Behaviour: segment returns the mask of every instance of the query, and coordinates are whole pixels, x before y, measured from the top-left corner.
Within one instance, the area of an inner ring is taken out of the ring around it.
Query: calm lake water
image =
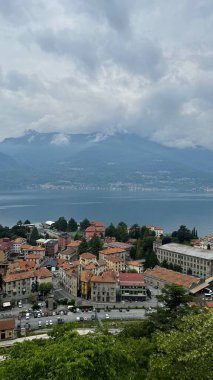
[[[136,223],[142,225],[149,224],[160,225],[168,232],[175,230],[182,224],[186,225],[190,228],[196,227],[200,236],[209,233],[213,233],[213,194],[174,194],[161,193],[129,192],[77,191],[79,192],[57,191],[24,191],[20,192],[0,193],[0,224],[11,226],[15,224],[19,219],[24,220],[29,218],[32,222],[36,222],[48,220],[55,220],[60,216],[64,216],[67,218],[74,217],[78,222],[85,218],[101,220],[107,225],[111,222],[116,224],[120,221],[124,221],[129,225]]]

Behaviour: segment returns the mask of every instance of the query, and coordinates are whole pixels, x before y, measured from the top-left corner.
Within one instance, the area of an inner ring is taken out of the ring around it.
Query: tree
[[[139,239],[141,230],[139,225],[137,224],[135,224],[131,226],[129,232],[129,237],[133,239]]]
[[[76,219],[70,218],[69,222],[68,220],[68,225],[67,227],[68,231],[73,232],[77,231],[78,227],[78,225],[76,221],[74,220]]]
[[[89,246],[86,240],[84,239],[83,239],[78,248],[78,254],[81,254],[87,252],[89,250]]]
[[[187,273],[188,275],[192,275],[192,269],[190,268],[188,268]]]
[[[45,296],[50,293],[53,288],[53,287],[52,283],[40,283],[38,288],[39,292],[40,293],[44,296]]]
[[[212,379],[213,367],[213,313],[208,314],[192,315],[188,315],[183,318],[179,326],[172,330],[168,333],[158,332],[155,337],[156,341],[156,350],[151,357],[150,364],[150,371],[148,377],[149,380],[154,379],[163,379],[168,380],[172,379],[195,380],[208,380]]]
[[[178,230],[173,232],[172,235],[173,238],[177,239],[177,242],[181,244],[189,244],[190,242],[194,237],[192,233],[185,225],[181,225],[179,229]]]
[[[95,234],[91,239],[89,242],[89,251],[95,255],[98,256],[99,251],[103,248],[103,245],[99,237]]]
[[[130,252],[130,257],[134,260],[136,257],[136,246],[135,245],[131,247]]]
[[[144,266],[145,269],[149,268],[153,268],[160,263],[159,262],[156,254],[153,250],[152,252],[147,254],[146,256],[146,260]]]
[[[168,236],[164,236],[166,237],[163,237],[162,241],[162,245],[171,243],[172,242],[172,238]]]
[[[118,241],[125,242],[128,240],[128,233],[127,226],[124,222],[120,222],[117,226],[116,230],[117,232],[117,236],[116,236]]]
[[[40,239],[39,238],[39,236],[38,231],[36,227],[34,227],[30,235],[29,242],[32,246],[36,246],[36,240]]]
[[[117,235],[117,231],[115,226],[111,223],[106,229],[105,232],[105,236],[114,237],[118,236]]]
[[[185,288],[181,286],[174,284],[166,284],[162,290],[160,295],[157,295],[157,299],[164,304],[165,309],[172,313],[173,312],[177,313],[177,312],[181,310],[179,309],[185,307],[192,298],[191,297],[187,292]]]
[[[54,225],[57,230],[60,231],[66,232],[67,230],[67,222],[65,218],[63,217],[58,217],[60,218],[56,221],[55,221]]]
[[[130,269],[126,272],[129,273],[138,273],[136,269]]]
[[[80,230],[83,231],[87,229],[90,225],[90,221],[86,218],[84,220],[80,222]]]

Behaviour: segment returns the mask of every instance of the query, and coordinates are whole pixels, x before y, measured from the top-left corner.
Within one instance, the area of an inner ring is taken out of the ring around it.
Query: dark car
[[[95,315],[91,315],[91,320],[95,320]]]
[[[80,319],[80,321],[84,321],[84,317],[81,316]]]
[[[119,308],[119,311],[122,312],[122,308]]]
[[[125,310],[128,312],[131,310],[128,308]]]

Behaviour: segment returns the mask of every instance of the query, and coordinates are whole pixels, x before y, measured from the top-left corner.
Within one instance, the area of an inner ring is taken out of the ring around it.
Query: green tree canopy
[[[117,235],[117,231],[115,226],[111,223],[106,229],[105,232],[105,236],[114,237],[118,236]]]
[[[82,254],[83,253],[88,252],[89,248],[89,246],[86,240],[84,239],[83,239],[78,248],[78,254]]]
[[[62,216],[63,217],[59,217],[59,219],[55,221],[54,225],[57,230],[60,231],[66,232],[67,231],[67,227],[68,225],[66,219]]]
[[[213,372],[213,314],[211,313],[205,315],[188,315],[183,318],[181,323],[176,329],[172,330],[168,333],[158,332],[156,335],[156,353],[152,355],[150,362],[150,371],[148,377],[149,380],[158,379],[168,380],[172,379],[177,380],[211,380]]]
[[[53,287],[52,283],[48,282],[49,283],[43,283],[39,284],[39,285],[38,289],[40,293],[45,296],[50,293],[53,288]]]
[[[73,232],[77,231],[78,227],[78,225],[74,218],[70,218],[70,220],[68,222],[67,230],[71,232]]]
[[[88,244],[89,246],[89,251],[95,255],[98,256],[99,251],[103,248],[103,244],[100,238],[95,234],[91,239]]]
[[[181,286],[174,284],[168,284],[166,285],[165,285],[161,292],[161,294],[157,296],[158,300],[163,303],[164,306],[167,311],[178,313],[179,310],[180,312],[180,308],[185,307],[191,299],[191,296],[190,296],[185,288]]]
[[[30,235],[29,242],[31,245],[36,246],[36,240],[40,239],[39,238],[39,234],[38,231],[36,227],[34,227]]]
[[[86,218],[80,222],[80,230],[83,231],[87,229],[90,225],[90,221]]]

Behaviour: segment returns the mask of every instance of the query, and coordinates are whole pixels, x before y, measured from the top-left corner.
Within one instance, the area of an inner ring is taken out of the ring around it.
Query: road
[[[129,311],[124,310],[121,312],[118,310],[113,310],[112,308],[111,312],[106,312],[102,310],[98,313],[92,312],[81,312],[76,313],[68,312],[68,314],[59,316],[58,315],[46,317],[35,318],[31,315],[28,321],[23,317],[21,321],[16,318],[16,327],[24,327],[30,324],[30,328],[38,328],[40,322],[41,323],[41,327],[45,327],[48,320],[48,324],[58,324],[58,317],[62,318],[65,323],[78,321],[79,317],[84,320],[80,321],[79,320],[79,324],[83,325],[85,321],[92,321],[92,316],[100,320],[111,320],[118,319],[116,320],[137,319],[143,319],[146,317],[144,309],[133,309]],[[108,314],[108,317],[105,316]]]

